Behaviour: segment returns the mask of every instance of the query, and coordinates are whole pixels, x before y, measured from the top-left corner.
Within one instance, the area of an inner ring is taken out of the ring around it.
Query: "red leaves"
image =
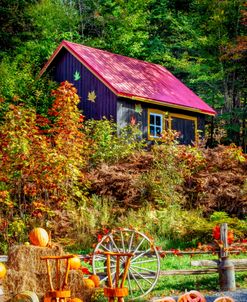
[[[217,225],[213,228],[213,234],[212,235],[215,240],[220,240],[220,227],[221,226]]]
[[[102,240],[103,236],[102,234],[98,234],[97,237],[97,241],[100,242]]]
[[[97,240],[99,243],[102,239],[104,235],[108,234],[110,230],[104,227],[98,232],[97,236]]]
[[[221,226],[217,225],[213,228],[213,234],[212,234],[214,239],[217,241],[221,240],[220,239],[220,227]],[[227,241],[228,239],[228,244],[231,245],[233,243],[234,239],[234,234],[232,230],[229,230],[228,232],[228,236]],[[221,243],[218,242],[219,246]]]
[[[83,267],[80,268],[80,270],[84,273],[82,274],[91,275],[91,272],[87,269],[89,268]]]
[[[181,256],[181,251],[176,249],[171,249],[172,253],[176,256]]]
[[[81,132],[83,117],[77,107],[79,100],[76,90],[70,83],[64,82],[59,88],[52,93],[55,98],[53,105],[49,112],[52,116],[46,117],[36,114],[35,110],[30,108],[26,108],[22,105],[15,105],[11,104],[8,111],[5,116],[5,122],[0,125],[0,138],[1,142],[0,151],[0,180],[5,183],[4,186],[13,200],[4,203],[6,214],[14,204],[17,216],[21,206],[21,211],[31,215],[37,218],[42,218],[44,214],[51,213],[51,208],[55,203],[57,208],[74,197],[78,192],[78,184],[83,182],[85,160],[88,156],[87,145],[84,138],[84,134]],[[48,206],[41,208],[34,207],[32,202],[39,200]]]
[[[228,231],[228,243],[229,245],[233,243],[234,239],[234,235],[233,231]]]

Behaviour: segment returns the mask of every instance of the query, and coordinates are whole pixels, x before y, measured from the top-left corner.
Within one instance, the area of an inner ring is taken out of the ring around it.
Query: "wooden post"
[[[224,291],[234,291],[236,290],[235,277],[235,272],[233,263],[229,260],[228,245],[228,228],[227,223],[223,223],[220,227],[220,256],[218,269],[219,273],[219,279],[220,289]]]

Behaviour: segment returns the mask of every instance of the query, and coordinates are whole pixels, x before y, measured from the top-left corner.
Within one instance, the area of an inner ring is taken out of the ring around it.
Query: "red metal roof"
[[[80,61],[87,67],[103,82],[116,94],[120,96],[163,104],[164,105],[176,107],[194,111],[199,111],[204,114],[215,115],[215,111],[192,91],[166,69],[160,65],[155,64],[135,59],[82,45],[66,41],[63,41],[55,51],[50,59],[41,71],[41,76],[63,46],[69,51]]]

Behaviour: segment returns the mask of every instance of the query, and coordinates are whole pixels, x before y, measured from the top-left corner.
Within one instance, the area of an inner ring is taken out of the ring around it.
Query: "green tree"
[[[38,79],[38,74],[41,68],[61,41],[64,39],[74,39],[78,37],[77,30],[78,22],[77,11],[66,5],[61,5],[61,2],[57,0],[44,0],[40,1],[15,1],[17,8],[12,10],[11,9],[16,6],[11,2],[5,8],[11,10],[11,14],[4,24],[4,30],[9,35],[5,37],[11,37],[14,32],[12,26],[13,20],[18,19],[20,14],[20,20],[25,15],[25,23],[16,36],[18,43],[10,38],[6,39],[3,50],[0,54],[3,58],[0,64],[0,97],[7,100],[10,103],[23,102],[29,106],[35,106],[39,113],[45,114],[51,104],[51,99],[49,96],[49,91],[55,85],[50,80],[43,77]],[[19,8],[23,9],[19,14]],[[0,114],[5,115],[2,111]]]

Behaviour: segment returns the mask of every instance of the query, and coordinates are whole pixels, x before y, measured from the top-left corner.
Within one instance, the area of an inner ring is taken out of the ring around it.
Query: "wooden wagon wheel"
[[[129,289],[129,295],[132,299],[139,298],[149,293],[154,287],[158,279],[160,270],[160,257],[152,241],[144,234],[132,229],[123,228],[113,230],[102,238],[95,248],[92,261],[94,275],[97,274],[100,278],[102,283],[107,283],[106,264],[106,256],[101,254],[104,252],[131,253],[134,255],[131,259],[128,273],[126,283]],[[124,269],[124,265],[126,261],[126,257],[121,257],[120,261],[121,265],[120,275]],[[112,268],[112,279],[114,279],[116,272],[114,271],[115,267],[115,263],[112,263],[111,270]]]

